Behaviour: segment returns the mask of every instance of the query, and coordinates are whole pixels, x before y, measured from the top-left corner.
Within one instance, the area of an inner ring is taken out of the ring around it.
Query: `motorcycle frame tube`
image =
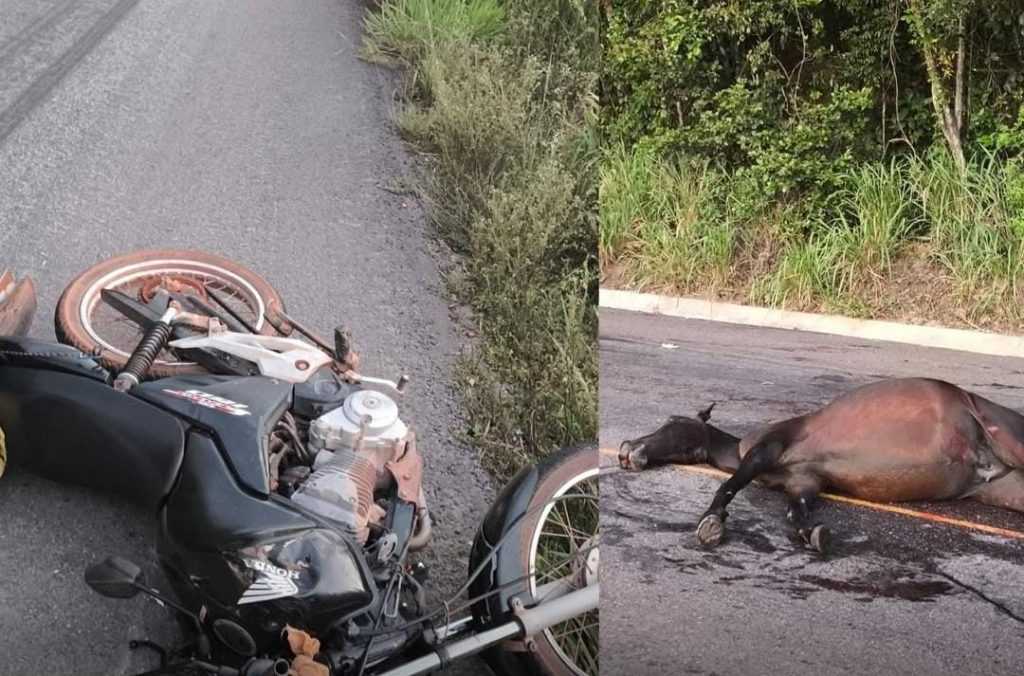
[[[600,584],[593,584],[517,613],[512,620],[498,626],[455,641],[426,655],[383,673],[378,676],[419,676],[441,668],[459,659],[473,655],[506,640],[533,636],[550,627],[598,607],[600,595]]]

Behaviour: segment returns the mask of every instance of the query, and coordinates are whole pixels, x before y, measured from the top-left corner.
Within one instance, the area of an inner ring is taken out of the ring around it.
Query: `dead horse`
[[[756,478],[770,486],[783,488],[790,500],[787,515],[804,543],[824,554],[828,546],[829,532],[822,524],[811,524],[810,505],[819,492],[830,489],[866,500],[888,502],[971,498],[987,504],[1024,512],[1024,416],[945,381],[923,378],[889,379],[864,386],[843,395],[817,411],[766,426],[740,439],[707,423],[713,405],[693,418],[675,415],[654,433],[621,443],[619,464],[629,470],[664,464],[708,464],[734,473],[719,489],[697,526],[697,538],[704,547],[716,547],[725,532],[726,507],[737,493]]]

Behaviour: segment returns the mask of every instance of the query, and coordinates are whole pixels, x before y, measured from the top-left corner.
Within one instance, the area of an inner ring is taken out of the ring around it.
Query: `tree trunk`
[[[938,66],[934,45],[928,38],[920,11],[919,0],[909,0],[911,13],[917,15],[910,18],[916,25],[932,95],[931,98],[937,121],[942,131],[948,149],[961,173],[967,168],[963,145],[965,133],[967,79],[968,75],[966,70],[967,50],[964,18],[960,17],[954,98],[951,102],[946,83]]]
[[[955,84],[954,115],[962,140],[964,136],[965,106],[966,84],[965,77],[967,54],[966,43],[965,20],[962,15],[958,21],[958,42]]]

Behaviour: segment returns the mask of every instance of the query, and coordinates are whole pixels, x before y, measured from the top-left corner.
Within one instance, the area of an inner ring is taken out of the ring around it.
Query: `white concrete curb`
[[[816,314],[709,301],[704,299],[684,298],[601,288],[599,306],[605,308],[745,325],[823,333],[873,340],[879,340],[964,351],[983,354],[1024,358],[1024,337],[948,328],[914,325],[885,321],[857,319],[835,315]]]

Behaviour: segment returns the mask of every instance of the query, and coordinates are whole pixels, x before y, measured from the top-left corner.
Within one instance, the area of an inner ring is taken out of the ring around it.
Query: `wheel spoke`
[[[568,499],[557,500],[547,513],[543,521],[539,524],[532,565],[535,577],[533,582],[537,587],[569,577],[575,577],[587,563],[587,556],[597,546],[599,527],[596,479],[589,478],[566,487],[565,493],[571,494]],[[589,612],[545,630],[546,637],[566,664],[574,673],[596,675],[597,671],[596,655],[599,623],[597,612]],[[593,496],[593,499],[582,498],[581,495]]]
[[[258,308],[263,302],[253,292],[242,286],[215,268],[190,268],[191,264],[178,261],[152,261],[144,272],[122,272],[120,278],[111,279],[105,288],[119,291],[133,298],[139,298],[143,288],[151,289],[170,283],[176,291],[188,294],[200,294],[202,288],[208,286],[238,314],[254,324],[262,323]],[[81,302],[90,304],[85,328],[107,348],[112,348],[126,359],[144,333],[141,327],[99,299],[97,291]],[[157,363],[180,363],[170,350],[161,352]]]

